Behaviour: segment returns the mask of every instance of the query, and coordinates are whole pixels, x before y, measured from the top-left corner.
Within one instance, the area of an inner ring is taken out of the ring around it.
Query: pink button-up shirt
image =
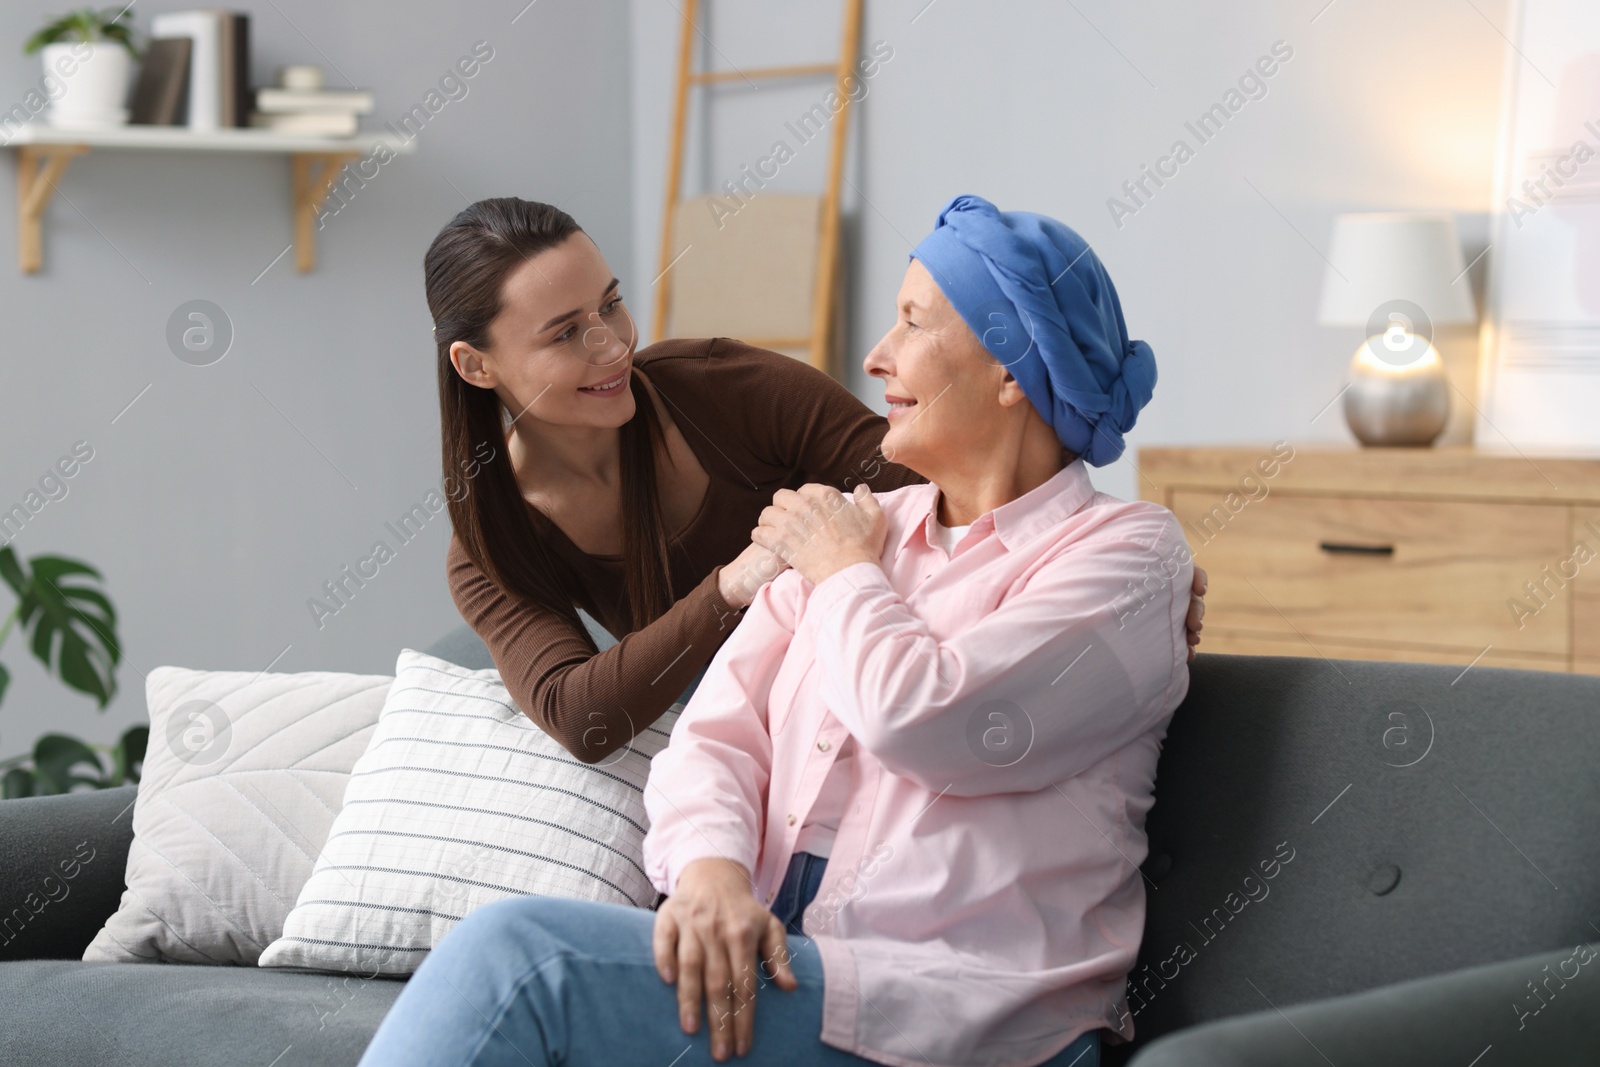
[[[849,797],[819,892],[802,917],[825,971],[821,1041],[877,1062],[905,1067],[1040,1064],[1089,1028],[1103,1027],[1132,1038],[1124,986],[1142,935],[1145,898],[1140,872],[1160,741],[1188,686],[1185,626],[1193,564],[1181,528],[1169,510],[1149,502],[1127,502],[1095,491],[1079,458],[1035,489],[977,518],[949,557],[927,537],[940,490],[930,482],[877,495],[889,525],[882,562],[856,562],[814,585],[789,568],[765,585],[711,663],[652,768],[644,800],[651,825],[643,845],[647,873],[669,895],[687,864],[705,857],[731,858],[751,870],[758,899],[770,903],[781,884],[799,831],[844,740],[856,739]]]

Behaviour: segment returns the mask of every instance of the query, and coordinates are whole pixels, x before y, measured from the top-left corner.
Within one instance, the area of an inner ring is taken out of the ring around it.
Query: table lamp
[[[1367,213],[1338,215],[1335,219],[1318,316],[1320,325],[1365,327],[1365,338],[1350,362],[1343,404],[1347,424],[1359,441],[1368,446],[1428,446],[1442,433],[1450,413],[1450,387],[1441,358],[1432,343],[1434,326],[1475,323],[1476,310],[1453,217],[1442,213]]]

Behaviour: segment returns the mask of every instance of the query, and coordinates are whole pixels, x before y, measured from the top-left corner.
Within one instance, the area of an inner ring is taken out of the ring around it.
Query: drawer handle
[[[1393,544],[1377,545],[1368,545],[1324,541],[1319,544],[1321,550],[1328,553],[1367,555],[1374,555],[1393,556],[1395,548]]]

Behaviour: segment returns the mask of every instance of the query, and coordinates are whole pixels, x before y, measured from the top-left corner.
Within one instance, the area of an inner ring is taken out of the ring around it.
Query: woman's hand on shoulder
[[[1208,578],[1205,571],[1197,565],[1193,569],[1193,580],[1189,610],[1186,617],[1186,638],[1189,646],[1187,658],[1190,662],[1195,658],[1197,647],[1200,641],[1200,631],[1203,626],[1202,620],[1205,611],[1204,596],[1208,587]]]
[[[726,859],[708,858],[692,861],[680,875],[674,892],[657,910],[652,945],[658,973],[666,983],[675,983],[682,1031],[695,1034],[702,997],[712,1024],[711,1043],[714,1060],[724,1061],[731,1050],[742,1057],[750,1050],[756,989],[770,979],[783,989],[792,991],[799,986],[791,970],[783,923],[755,898],[749,872],[740,864]]]

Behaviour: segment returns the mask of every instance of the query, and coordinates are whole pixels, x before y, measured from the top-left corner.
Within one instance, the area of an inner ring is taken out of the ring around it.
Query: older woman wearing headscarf
[[[897,322],[864,360],[892,406],[884,454],[931,479],[877,496],[816,485],[778,492],[753,536],[791,565],[759,591],[745,619],[718,651],[650,772],[645,868],[666,899],[655,913],[595,902],[526,897],[497,901],[467,916],[421,967],[374,1040],[363,1063],[684,1064],[739,1055],[752,1064],[1096,1065],[1101,1031],[1132,1037],[1124,985],[1142,937],[1144,832],[1161,738],[1187,687],[1185,624],[1192,564],[1179,524],[1165,508],[1096,492],[1085,467],[1114,461],[1157,379],[1151,346],[1128,338],[1117,294],[1095,252],[1063,223],[965,195],[951,199],[913,253],[899,293]]]

